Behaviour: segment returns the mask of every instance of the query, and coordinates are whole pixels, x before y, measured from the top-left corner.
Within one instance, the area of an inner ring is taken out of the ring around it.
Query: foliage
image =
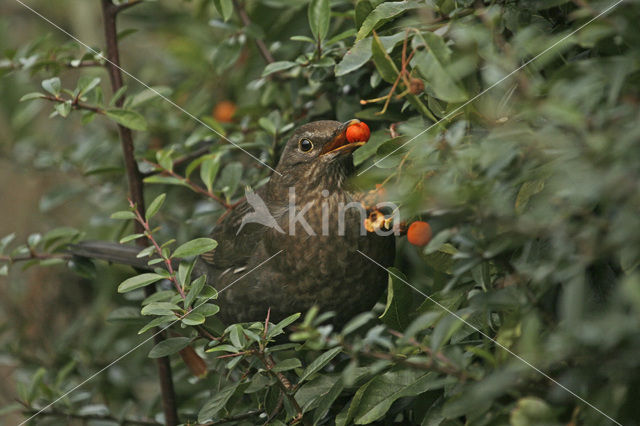
[[[50,210],[73,195],[84,194],[92,208],[83,232],[61,227],[16,246],[9,235],[0,242],[3,275],[17,259],[45,266],[65,261],[64,245],[87,235],[126,242],[145,238],[150,245],[139,253],[159,269],[125,279],[110,295],[110,330],[98,329],[94,342],[59,353],[46,369],[24,363],[32,378],[19,389],[26,413],[48,405],[104,365],[96,354],[109,347],[110,361],[140,342],[135,331],[150,337],[155,326],[170,327],[170,337],[146,351],[151,358],[171,356],[180,418],[185,422],[349,424],[603,424],[612,420],[629,425],[638,420],[640,322],[640,190],[638,103],[640,52],[636,28],[639,6],[626,2],[591,22],[612,3],[520,0],[514,2],[327,0],[305,2],[206,0],[166,4],[146,1],[121,13],[128,30],[120,34],[123,67],[153,88],[131,84],[109,96],[103,57],[56,34],[10,48],[0,64],[3,81],[20,83],[18,89],[5,87],[15,143],[3,149],[18,161],[85,174],[83,182],[42,202]],[[428,220],[435,237],[420,250],[401,240],[386,299],[339,330],[326,324],[332,314],[313,311],[273,324],[268,321],[249,324],[220,324],[214,289],[191,277],[190,257],[213,249],[216,243],[202,235],[243,196],[243,186],[261,186],[271,171],[246,155],[245,151],[273,168],[289,132],[299,124],[322,118],[345,120],[357,117],[372,127],[371,140],[354,154],[358,185],[366,189],[382,183],[389,199],[398,204],[404,220]],[[160,401],[125,390],[115,377],[89,383],[44,412],[37,422],[56,412],[123,417],[133,402],[132,415],[162,421]],[[143,218],[132,202],[125,211],[124,174],[113,128],[95,120],[98,115],[135,131],[136,155],[152,200]],[[231,99],[239,106],[231,122],[216,121],[208,112],[223,99]],[[139,359],[117,363],[127,374],[126,385],[152,373]],[[108,279],[76,260],[73,267],[99,283]],[[157,283],[159,292],[145,297],[142,287]],[[145,232],[131,231],[132,218]],[[186,258],[174,271],[171,259]],[[20,358],[19,346],[6,351]],[[51,112],[51,122],[39,111]]]

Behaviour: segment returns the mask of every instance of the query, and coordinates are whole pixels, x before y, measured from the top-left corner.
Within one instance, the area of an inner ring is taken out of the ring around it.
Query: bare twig
[[[123,85],[122,73],[120,69],[120,64],[116,20],[117,13],[132,5],[137,4],[140,0],[134,0],[124,5],[116,6],[109,0],[101,0],[106,44],[106,53],[109,60],[106,64],[110,79],[113,93],[117,92]],[[145,209],[142,177],[137,165],[134,154],[134,148],[132,131],[122,125],[118,125],[119,132],[129,186],[129,193],[139,213],[144,216]],[[159,376],[165,421],[168,426],[175,426],[179,423],[170,363],[168,356],[156,359]],[[165,340],[165,333],[156,333],[153,341],[157,344]],[[135,233],[144,233],[144,227],[137,221],[134,225]],[[146,286],[144,290],[147,297],[155,292],[155,286]],[[116,107],[122,107],[124,99],[122,97],[116,101]],[[144,245],[144,241],[138,240],[137,244]]]
[[[67,99],[56,96],[50,96],[46,95],[41,97],[41,99],[45,99],[54,102],[59,103],[63,103],[71,101],[71,108],[78,110],[86,110],[91,111],[98,114],[105,115],[105,111],[98,107],[80,102],[77,98],[75,99]]]

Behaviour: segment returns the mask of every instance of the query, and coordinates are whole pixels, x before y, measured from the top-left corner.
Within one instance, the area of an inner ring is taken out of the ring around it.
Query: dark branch
[[[233,0],[233,4],[235,9],[239,16],[244,26],[247,27],[251,25],[251,21],[244,8],[243,4],[237,0]],[[273,57],[264,42],[260,39],[254,38],[257,47],[261,55],[268,64],[275,62]]]
[[[123,81],[120,66],[116,20],[117,13],[140,1],[132,1],[121,6],[116,6],[109,0],[101,0],[105,34],[107,57],[109,61],[106,65],[110,77],[113,94],[123,87]],[[144,217],[145,211],[142,176],[138,168],[134,153],[134,148],[132,131],[124,126],[118,125],[119,132],[129,186],[130,199],[135,203],[137,211]],[[163,357],[156,360],[159,375],[163,407],[166,425],[175,426],[179,423],[177,412],[170,362],[168,357]],[[156,333],[153,340],[157,344],[165,340],[165,333]],[[144,227],[138,222],[134,222],[135,233],[144,233]],[[155,286],[146,286],[145,293],[148,297],[155,292]],[[125,98],[121,97],[116,102],[116,107],[122,107]],[[137,244],[144,245],[143,239],[138,239]]]

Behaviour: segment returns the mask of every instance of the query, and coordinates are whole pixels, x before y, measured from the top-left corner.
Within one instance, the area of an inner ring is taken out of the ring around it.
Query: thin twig
[[[251,26],[251,21],[243,5],[237,0],[233,0],[233,4],[235,9],[239,16],[244,26],[247,27]],[[257,47],[261,55],[265,61],[269,64],[273,63],[275,61],[269,50],[261,39],[257,38],[254,38]]]
[[[178,281],[170,258],[164,256],[162,250],[162,249],[154,237],[148,221],[142,217],[132,200],[129,200],[130,207],[133,209],[136,216],[136,222],[143,227],[145,235],[155,248],[156,252],[163,260],[170,275],[169,279],[174,285],[183,299],[187,298],[186,297],[184,290]]]
[[[67,99],[56,96],[45,95],[40,97],[42,99],[48,100],[53,102],[62,103],[66,102],[71,101],[71,108],[78,110],[86,110],[91,111],[95,113],[104,115],[105,111],[98,107],[90,105],[80,102],[76,99]]]
[[[108,71],[111,83],[112,92],[115,93],[124,86],[120,64],[116,18],[118,12],[139,2],[139,0],[134,0],[124,5],[116,6],[109,0],[101,0],[102,11],[106,45],[106,52],[108,61],[105,65]],[[122,125],[118,125],[119,132],[129,187],[130,197],[134,202],[139,213],[144,216],[145,209],[142,177],[137,165],[134,154],[134,147],[132,131]],[[162,402],[166,426],[176,426],[179,422],[170,362],[168,357],[161,357],[156,360],[160,383]],[[165,335],[161,332],[155,332],[153,341],[157,344],[165,340]],[[144,292],[147,297],[155,293],[155,286],[151,285],[144,288]],[[144,228],[141,224],[136,222],[134,228],[136,233],[144,233]],[[116,101],[116,107],[122,107],[125,98],[121,97]],[[144,247],[144,242],[140,239],[135,243]]]

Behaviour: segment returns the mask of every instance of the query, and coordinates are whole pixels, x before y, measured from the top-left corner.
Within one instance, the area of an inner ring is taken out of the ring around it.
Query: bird
[[[387,288],[387,272],[374,264],[370,259],[385,267],[392,266],[395,255],[395,236],[363,231],[363,211],[357,207],[364,198],[363,193],[352,189],[347,179],[355,173],[352,153],[365,142],[348,143],[346,133],[349,126],[360,121],[354,119],[343,123],[331,120],[310,122],[297,128],[287,140],[278,163],[268,182],[255,191],[248,191],[246,198],[215,226],[210,236],[218,242],[216,249],[198,256],[191,277],[206,274],[206,282],[218,290],[219,319],[228,324],[260,321],[269,309],[272,321],[278,321],[297,313],[305,312],[315,306],[322,312],[330,311],[335,314],[331,321],[339,327],[358,314],[372,309]],[[144,260],[136,258],[139,248],[112,243],[88,241],[74,245],[71,250],[74,255],[150,269]]]

